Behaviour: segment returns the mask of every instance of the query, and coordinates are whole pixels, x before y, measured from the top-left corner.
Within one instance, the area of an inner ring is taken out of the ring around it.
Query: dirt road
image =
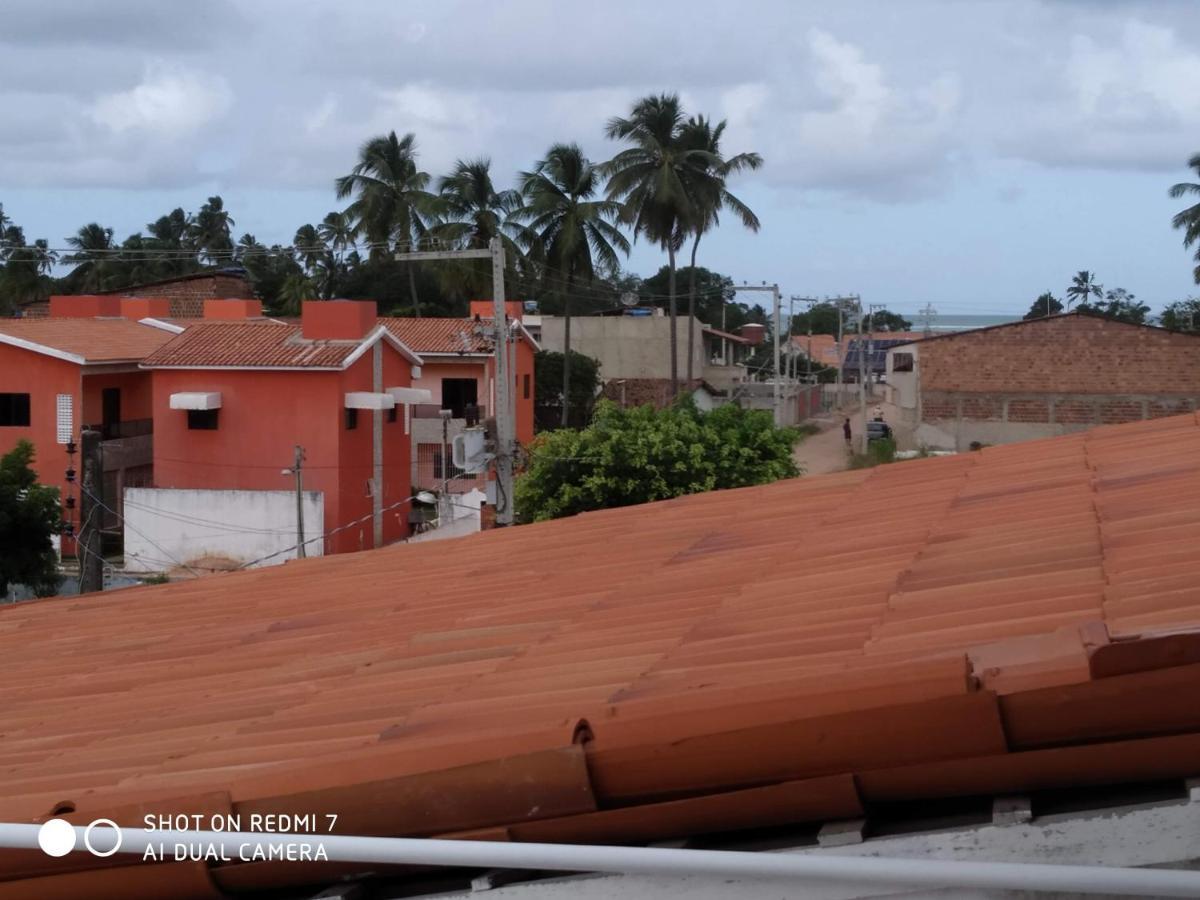
[[[845,470],[849,461],[840,419],[835,423],[820,423],[830,426],[820,433],[806,438],[797,445],[793,453],[794,458],[805,475],[816,475]]]

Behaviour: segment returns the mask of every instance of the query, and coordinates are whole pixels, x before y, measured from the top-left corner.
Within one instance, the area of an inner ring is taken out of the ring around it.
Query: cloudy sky
[[[1123,286],[1154,306],[1197,292],[1190,260],[1169,220],[1181,204],[1165,196],[1171,183],[1190,179],[1186,159],[1200,150],[1200,5],[1186,0],[922,0],[859,2],[615,0],[602,4],[547,0],[344,0],[340,3],[252,0],[169,3],[158,0],[44,0],[6,17],[0,29],[0,203],[30,238],[47,237],[53,247],[88,220],[112,226],[120,239],[178,205],[194,211],[209,194],[221,193],[238,224],[265,242],[288,242],[297,227],[337,207],[331,180],[349,169],[363,140],[391,129],[416,132],[425,169],[438,175],[458,157],[490,156],[501,181],[529,165],[555,140],[577,140],[598,160],[618,149],[603,137],[603,123],[648,92],[678,91],[689,109],[727,119],[726,151],[758,150],[767,164],[735,185],[764,222],[761,234],[749,235],[731,221],[701,246],[700,263],[749,282],[778,281],[787,294],[851,293],[907,311],[931,301],[942,312],[1022,313],[1043,289],[1061,294],[1074,270],[1092,268],[1106,287]],[[658,251],[639,242],[629,268],[649,275],[663,262]]]

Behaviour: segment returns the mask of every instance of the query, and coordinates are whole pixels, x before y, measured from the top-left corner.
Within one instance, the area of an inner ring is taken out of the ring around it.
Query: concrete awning
[[[423,389],[399,387],[389,387],[386,392],[394,398],[395,403],[412,404],[423,404],[432,403],[432,397],[431,392],[427,389]]]
[[[170,408],[180,410],[213,410],[222,408],[222,396],[220,392],[179,392],[170,395]]]
[[[381,410],[392,409],[395,405],[395,401],[390,393],[384,392],[347,392],[345,396],[345,408],[350,409]]]

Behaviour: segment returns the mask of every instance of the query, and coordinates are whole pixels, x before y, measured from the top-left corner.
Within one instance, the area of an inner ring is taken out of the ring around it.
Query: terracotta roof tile
[[[0,341],[7,337],[17,341],[30,343],[79,358],[88,363],[106,363],[140,361],[156,351],[173,337],[172,333],[126,319],[64,318],[42,318],[16,319],[0,318]]]
[[[492,343],[471,318],[424,317],[420,318],[394,317],[381,317],[380,321],[394,335],[417,353],[492,353]],[[483,322],[489,326],[492,320],[488,319]]]
[[[749,827],[856,809],[862,800],[967,794],[1193,774],[1200,719],[1193,699],[1200,684],[1200,427],[1192,415],[1056,439],[602,512],[463,538],[318,559],[182,583],[0,608],[0,798],[10,818],[36,820],[66,799],[89,817],[147,802],[225,793],[233,810],[288,811],[316,803],[345,815],[344,828],[382,834],[484,833],[493,839],[648,839],[703,832],[717,817]]]
[[[174,336],[157,351],[148,355],[143,364],[147,367],[340,368],[362,342],[351,340],[315,340],[302,338],[300,327],[266,320],[242,321],[212,321],[193,323],[181,333]]]

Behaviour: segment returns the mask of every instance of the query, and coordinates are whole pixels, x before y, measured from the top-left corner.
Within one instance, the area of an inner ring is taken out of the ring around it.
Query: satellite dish
[[[628,291],[622,293],[619,298],[622,305],[626,307],[632,307],[637,305],[639,301],[638,295],[634,292]]]

